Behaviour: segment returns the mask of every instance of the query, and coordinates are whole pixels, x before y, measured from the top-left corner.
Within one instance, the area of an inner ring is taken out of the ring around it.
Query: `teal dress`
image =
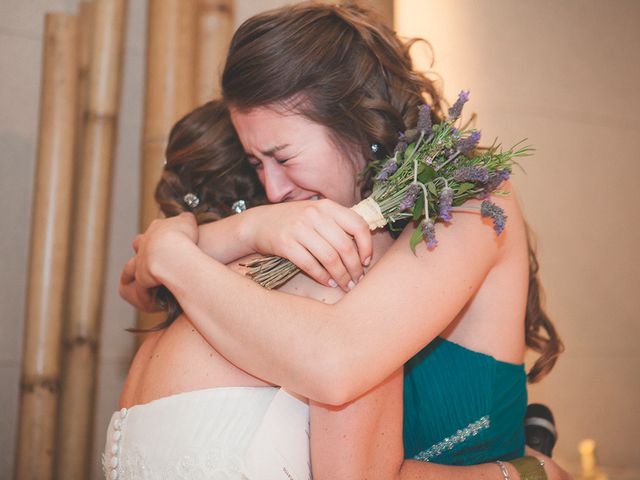
[[[404,383],[404,421],[403,430],[405,458],[451,465],[467,465],[518,458],[524,454],[524,417],[527,404],[526,377],[524,365],[499,361],[488,355],[473,351],[442,338],[437,338],[405,364]]]

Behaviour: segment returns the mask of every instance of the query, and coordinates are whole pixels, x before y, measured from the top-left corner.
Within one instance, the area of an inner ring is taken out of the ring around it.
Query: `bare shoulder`
[[[506,324],[515,326],[509,338],[522,340],[522,314],[526,300],[528,265],[525,229],[515,193],[507,183],[503,187],[506,195],[493,195],[488,199],[502,209],[508,218],[504,229],[499,236],[490,218],[483,217],[480,211],[482,200],[470,201],[455,211],[451,223],[437,222],[435,226],[437,245],[430,249],[424,241],[418,244],[414,255],[410,247],[410,239],[417,227],[409,225],[362,282],[362,289],[357,288],[339,302],[346,316],[360,320],[352,323],[359,331],[386,332],[389,336],[403,330],[407,340],[398,346],[398,359],[407,352],[416,352],[438,335],[451,328],[465,328],[465,338],[477,338],[485,352],[504,359],[512,359],[520,356],[520,344],[512,350],[503,349],[507,341],[498,344],[488,342],[487,338],[505,338],[505,335],[492,335]]]
[[[409,247],[409,240],[416,228],[409,225],[388,254],[423,259],[431,259],[431,265],[435,262],[435,258],[442,257],[451,261],[468,261],[470,257],[480,255],[491,259],[490,264],[495,264],[515,245],[519,245],[526,241],[525,226],[517,195],[510,182],[505,182],[498,193],[486,199],[473,199],[456,208],[451,222],[436,222],[435,227],[435,237],[438,244],[433,248],[428,248],[426,242],[421,242],[417,247],[414,256]],[[485,201],[495,205],[494,211],[485,213],[494,213],[496,218],[484,215],[482,206]],[[497,228],[496,219],[505,221],[504,229]]]

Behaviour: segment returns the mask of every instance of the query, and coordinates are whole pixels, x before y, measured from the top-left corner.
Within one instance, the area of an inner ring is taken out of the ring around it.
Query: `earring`
[[[372,152],[375,153],[377,153],[380,147],[378,143],[372,143],[370,147]]]

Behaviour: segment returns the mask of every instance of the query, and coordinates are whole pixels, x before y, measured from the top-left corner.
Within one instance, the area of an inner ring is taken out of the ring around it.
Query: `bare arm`
[[[227,264],[252,253],[256,251],[252,241],[253,237],[250,232],[251,223],[247,221],[248,217],[256,214],[257,209],[251,209],[239,214],[226,217],[216,221],[204,224],[198,226],[199,233],[198,237],[198,247],[209,256],[224,264]]]
[[[312,402],[310,411],[311,427],[311,450],[313,478],[317,480],[339,479],[348,480],[436,480],[455,478],[461,480],[500,480],[502,476],[500,469],[494,462],[470,466],[451,466],[413,460],[404,460],[402,428],[402,404],[403,370],[399,369],[381,384],[357,399],[340,407],[324,405]],[[544,458],[546,471],[550,480],[565,480],[570,477],[548,458]],[[512,465],[505,463],[511,479],[516,480],[521,477]],[[528,451],[527,455],[534,454],[542,458],[539,453]]]
[[[249,280],[230,273],[223,265],[208,257],[183,235],[151,235],[154,254],[146,255],[149,273],[172,291],[202,335],[235,364],[251,373],[321,402],[338,405],[350,401],[384,380],[445,328],[475,293],[499,256],[500,244],[490,226],[482,222],[476,214],[459,214],[453,227],[438,226],[439,246],[430,253],[420,244],[415,258],[407,246],[410,229],[404,232],[379,263],[352,292],[334,306],[263,289]],[[289,360],[292,355],[300,360],[292,364]]]

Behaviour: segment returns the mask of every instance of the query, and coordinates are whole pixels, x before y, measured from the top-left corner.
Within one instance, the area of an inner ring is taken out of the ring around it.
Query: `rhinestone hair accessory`
[[[241,200],[238,200],[232,204],[231,209],[236,213],[240,213],[246,210],[247,206],[245,200],[239,199]]]
[[[196,194],[190,192],[186,194],[183,198],[184,201],[187,206],[192,209],[198,207],[199,203],[200,205],[200,200]]]

